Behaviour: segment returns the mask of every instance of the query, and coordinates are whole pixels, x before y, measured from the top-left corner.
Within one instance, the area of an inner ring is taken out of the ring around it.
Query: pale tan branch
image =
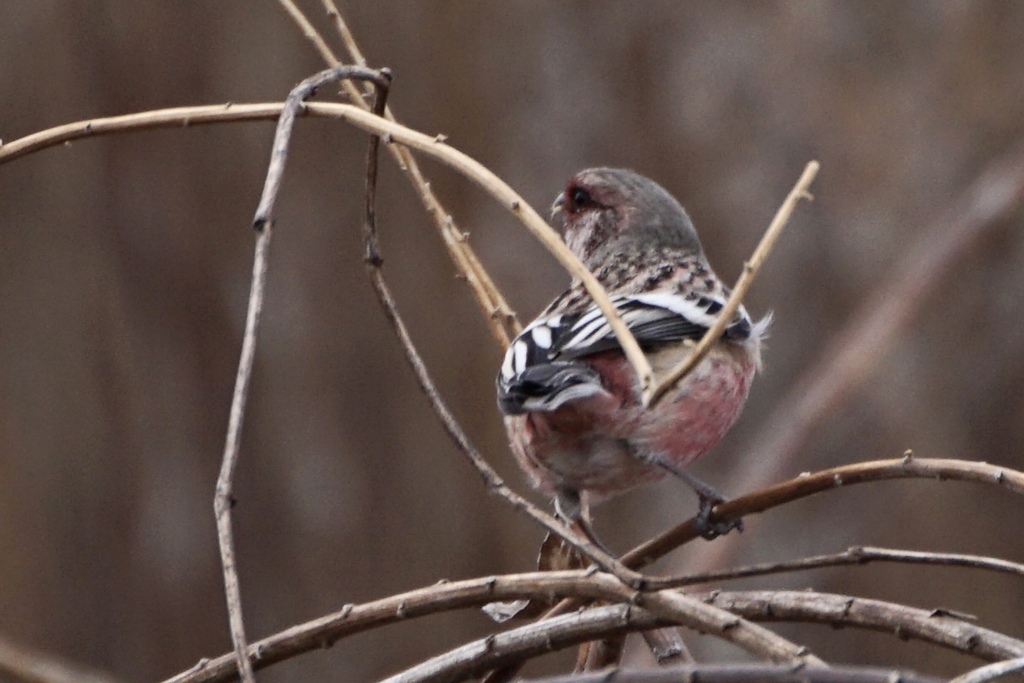
[[[1024,657],[1018,657],[1016,658],[994,663],[971,670],[949,681],[949,683],[984,683],[1006,675],[1024,670]]]
[[[942,213],[896,261],[899,266],[891,268],[815,360],[793,384],[791,389],[774,403],[778,407],[763,422],[763,426],[741,451],[758,454],[739,476],[741,488],[759,487],[785,471],[799,448],[819,422],[836,413],[841,403],[876,369],[890,347],[913,321],[925,302],[947,283],[957,263],[962,263],[976,246],[1024,201],[1024,146],[1018,146],[988,165],[973,184]],[[984,347],[979,345],[971,349],[984,353]]]
[[[385,142],[401,144],[432,157],[457,171],[476,184],[518,219],[555,257],[570,274],[581,281],[594,301],[605,315],[617,338],[641,380],[649,383],[653,373],[650,365],[632,334],[616,312],[603,287],[531,206],[510,187],[482,164],[445,143],[442,136],[431,137],[386,119],[374,115],[357,106],[337,103],[307,103],[302,112],[312,115],[340,119],[371,133],[381,135]],[[0,148],[0,163],[12,160],[30,152],[74,139],[135,129],[271,118],[278,116],[282,107],[280,103],[267,104],[223,105],[169,109],[67,124],[22,138]]]
[[[808,496],[851,485],[896,479],[913,478],[934,479],[938,481],[969,481],[987,484],[1006,489],[1017,494],[1024,494],[1024,473],[1005,467],[974,461],[920,458],[908,455],[903,458],[850,464],[802,475],[731,500],[714,507],[712,521],[726,521],[761,512]],[[679,546],[698,537],[695,519],[690,519],[635,548],[622,557],[622,563],[634,568],[643,568]]]
[[[449,255],[458,271],[465,279],[486,319],[493,336],[503,350],[509,346],[510,340],[522,329],[515,314],[468,243],[467,235],[459,229],[449,212],[442,205],[419,168],[416,158],[403,146],[390,146],[389,151],[400,169],[405,173],[416,190],[423,206],[431,217]],[[308,19],[290,0],[279,0],[286,11],[329,66],[337,66],[340,62]],[[367,62],[334,3],[324,3],[328,16],[332,17],[350,56],[350,62],[366,68]],[[342,82],[343,89],[352,104],[368,109],[363,93],[352,82]],[[392,121],[396,120],[390,109],[386,108],[383,116]]]
[[[566,646],[620,632],[623,616],[629,614],[628,630],[644,630],[679,622],[659,617],[632,602],[629,591],[612,577],[580,571],[535,573],[492,577],[438,584],[361,605],[348,605],[338,612],[290,628],[251,645],[248,652],[257,670],[305,652],[329,646],[341,638],[397,622],[444,611],[479,606],[494,600],[531,599],[551,599],[567,594],[590,600],[627,601],[624,605],[582,611],[593,620],[562,646]],[[939,645],[982,659],[999,660],[1024,655],[1024,642],[962,620],[940,610],[922,610],[876,600],[866,600],[848,596],[807,592],[716,592],[688,597],[706,601],[752,621],[794,621],[849,626],[882,631]],[[228,680],[234,675],[233,656],[228,654],[206,661],[168,680],[168,683],[211,683]],[[543,636],[552,620],[544,620],[515,630],[524,637]],[[495,667],[495,662],[481,663],[476,671]],[[534,655],[520,652],[518,658]]]
[[[965,554],[924,552],[863,546],[854,546],[843,552],[784,561],[691,574],[674,578],[650,578],[649,585],[653,588],[683,587],[704,583],[716,582],[829,567],[859,565],[880,562],[919,565],[951,566],[980,569],[1024,577],[1024,564],[997,558]]]
[[[612,672],[590,673],[554,676],[537,679],[522,679],[521,683],[701,683],[943,683],[942,679],[927,676],[904,669],[887,669],[871,666],[835,666],[828,668],[795,667],[760,663],[730,663],[726,664],[690,663],[657,670],[637,669],[618,669]]]
[[[60,657],[14,644],[0,636],[0,680],[16,683],[117,683],[117,679],[105,672],[90,669],[79,663],[68,661]]]
[[[643,399],[646,406],[654,407],[665,394],[691,371],[705,357],[712,347],[722,336],[726,328],[732,321],[750,287],[800,200],[811,198],[808,190],[820,167],[818,161],[811,161],[806,166],[801,176],[778,210],[750,259],[745,264],[742,272],[727,302],[718,315],[714,323],[688,355],[655,384],[650,386],[643,384]]]
[[[774,622],[807,622],[860,628],[888,633],[903,639],[920,640],[984,660],[993,661],[1024,656],[1024,641],[984,628],[941,609],[919,609],[889,602],[842,595],[799,591],[724,591],[708,594],[707,598],[711,603],[752,620]]]

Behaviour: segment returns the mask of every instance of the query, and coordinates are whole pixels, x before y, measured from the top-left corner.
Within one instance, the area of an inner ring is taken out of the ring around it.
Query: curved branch
[[[720,683],[940,683],[941,679],[925,676],[916,672],[905,670],[886,669],[870,666],[838,666],[827,668],[815,668],[743,663],[723,664],[693,663],[655,670],[635,670],[619,669],[609,672],[578,674],[523,680],[522,683],[613,683],[678,683],[683,682]]]
[[[1014,659],[998,662],[974,669],[949,681],[949,683],[984,683],[1008,674],[1024,670],[1024,657],[1019,657]]]
[[[431,156],[452,168],[476,184],[516,217],[574,278],[580,280],[595,303],[602,311],[643,386],[652,384],[653,371],[638,343],[611,303],[604,288],[554,231],[527,202],[490,170],[469,156],[446,144],[443,136],[432,137],[372,114],[357,106],[337,103],[309,103],[304,108],[305,113],[342,120],[373,134],[380,135],[385,142],[396,142]],[[160,110],[66,124],[22,138],[0,147],[0,164],[34,151],[75,139],[136,129],[271,118],[280,114],[282,104],[270,104],[201,106]]]
[[[328,647],[341,638],[408,619],[469,607],[479,607],[494,601],[525,599],[548,601],[568,596],[589,600],[621,603],[651,616],[641,630],[659,625],[682,624],[723,638],[756,655],[775,661],[819,663],[817,659],[772,632],[731,615],[721,609],[675,591],[640,595],[607,574],[577,570],[556,572],[541,572],[480,578],[455,582],[445,582],[359,605],[348,605],[338,612],[295,626],[251,645],[248,652],[254,668],[258,669],[312,650]],[[235,675],[233,655],[226,654],[198,665],[170,679],[166,683],[211,683],[228,680]],[[545,627],[531,624],[542,632]]]
[[[309,651],[327,647],[342,638],[404,620],[499,601],[521,599],[551,600],[568,595],[578,599],[620,602],[619,609],[632,609],[631,631],[682,623],[685,614],[668,610],[657,598],[683,595],[669,591],[640,595],[640,605],[636,604],[637,595],[608,575],[582,571],[562,571],[519,574],[441,583],[359,605],[347,605],[340,611],[290,628],[250,645],[248,653],[256,670]],[[866,628],[936,644],[985,660],[1001,660],[1024,655],[1024,642],[956,618],[945,611],[916,609],[892,603],[831,594],[800,592],[717,591],[686,596],[690,600],[701,600],[751,621],[796,621]],[[232,653],[202,662],[170,679],[166,683],[214,683],[231,679],[236,672]],[[601,627],[590,621],[585,634],[565,646],[621,632],[615,619],[611,618]],[[515,631],[530,638],[545,633],[551,618],[526,625]]]
[[[820,167],[818,161],[811,161],[806,166],[801,176],[778,210],[750,259],[744,265],[743,271],[725,305],[718,314],[714,322],[690,353],[652,386],[642,385],[644,405],[654,407],[667,392],[696,367],[723,335],[727,326],[731,324],[746,294],[800,200],[812,198],[808,190]]]
[[[854,627],[889,633],[903,639],[914,639],[945,647],[984,660],[995,661],[1024,656],[1024,642],[961,619],[945,610],[925,610],[889,602],[832,594],[798,591],[723,591],[708,594],[707,599],[712,603],[752,620],[776,622],[810,622],[835,626]]]
[[[859,546],[853,546],[842,552],[803,558],[797,560],[768,563],[687,575],[674,578],[653,578],[648,580],[649,588],[678,588],[691,585],[827,567],[868,564],[872,562],[882,562],[952,566],[982,569],[1024,577],[1024,564],[996,558],[966,554],[938,553]]]
[[[711,519],[715,522],[739,519],[747,515],[758,513],[808,496],[851,485],[895,479],[917,478],[974,482],[994,485],[1018,494],[1024,494],[1024,473],[1005,467],[979,462],[950,459],[930,459],[914,457],[908,453],[904,458],[857,463],[831,468],[811,474],[805,473],[795,478],[733,499],[714,507]],[[623,564],[635,569],[645,567],[674,549],[698,537],[695,519],[690,519],[631,550],[621,558]]]
[[[522,330],[515,314],[468,243],[467,234],[462,232],[437,198],[421,170],[415,157],[404,147],[391,145],[388,149],[400,170],[405,173],[417,192],[423,206],[432,219],[452,261],[469,286],[486,318],[492,334],[503,351],[509,346],[511,338]],[[302,11],[290,0],[278,0],[328,66],[338,66],[340,61]],[[333,18],[353,63],[366,68],[367,63],[333,2],[326,2],[325,6],[328,16]],[[345,81],[342,86],[351,103],[368,109],[361,93],[351,82]],[[388,106],[382,115],[390,120],[396,120]]]
[[[296,114],[306,101],[322,85],[340,79],[355,78],[369,80],[385,91],[391,76],[386,72],[378,72],[356,67],[341,67],[320,73],[305,80],[293,89],[281,111],[276,130],[264,187],[253,224],[257,232],[252,276],[244,334],[231,405],[221,468],[216,484],[214,499],[214,509],[231,636],[240,677],[247,683],[254,683],[254,674],[248,656],[233,531],[232,510],[234,506],[234,474],[238,463],[242,430],[255,356],[255,352],[264,300],[269,248],[273,225],[273,209],[282,180]]]

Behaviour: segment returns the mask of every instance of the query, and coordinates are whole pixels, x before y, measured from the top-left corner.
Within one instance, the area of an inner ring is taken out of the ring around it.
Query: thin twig
[[[300,9],[290,0],[277,0],[282,6],[292,19],[299,27],[303,34],[313,45],[328,67],[338,66],[340,61],[317,30]],[[351,83],[343,82],[343,87],[354,88]],[[366,62],[361,62],[356,65],[366,67]]]
[[[933,479],[939,481],[970,481],[994,485],[1024,496],[1024,473],[1003,467],[972,461],[916,458],[909,454],[899,459],[865,462],[832,468],[814,473],[805,473],[795,478],[730,500],[715,507],[711,519],[717,522],[738,519],[816,494],[857,484],[907,478]],[[696,518],[692,518],[639,545],[619,558],[623,564],[634,569],[642,569],[678,547],[699,537]],[[545,613],[541,618],[549,618],[578,607],[579,603],[573,600],[563,600]],[[661,588],[662,584],[687,577],[655,577],[647,576],[648,585]]]
[[[691,371],[707,354],[713,345],[718,341],[733,318],[759,271],[800,200],[811,199],[808,189],[820,167],[818,161],[811,161],[806,166],[801,176],[778,210],[750,259],[745,264],[742,272],[727,302],[718,315],[715,322],[688,355],[652,386],[642,384],[644,405],[654,407],[665,394]]]
[[[62,657],[17,645],[0,636],[0,680],[12,683],[117,683],[117,679],[105,672],[91,669],[80,663],[68,661]]]
[[[425,209],[431,217],[456,268],[465,279],[486,319],[493,336],[503,350],[508,347],[511,338],[520,331],[521,327],[514,313],[468,243],[466,233],[462,232],[434,194],[430,184],[423,175],[414,156],[404,147],[389,146],[389,151],[399,167],[407,176],[416,190]],[[326,42],[304,14],[289,0],[278,0],[328,65],[337,65],[339,61]],[[336,7],[331,3],[324,7],[337,26],[343,28],[342,37],[352,63],[366,67],[367,63]],[[345,81],[342,86],[351,103],[368,109],[361,92],[353,83]],[[390,120],[396,120],[387,106],[382,115]]]
[[[584,600],[627,602],[635,614],[646,610],[632,604],[633,592],[606,574],[577,570],[486,577],[436,584],[359,605],[348,605],[334,613],[289,628],[252,644],[250,654],[260,653],[254,664],[259,669],[313,650],[325,648],[346,637],[391,624],[448,611],[481,606],[489,602],[522,599],[547,600],[569,595]],[[803,592],[717,592],[692,595],[688,597],[708,601],[752,621],[800,621],[874,629],[917,638],[930,643],[942,645],[981,659],[998,660],[1024,655],[1024,643],[939,611],[920,610],[885,602],[838,595]],[[166,683],[218,683],[232,678],[237,674],[233,654],[228,653],[202,662],[170,679]],[[630,622],[636,631],[670,625],[651,616],[645,621]],[[579,641],[596,639],[616,632],[614,623],[607,623],[608,631],[590,632]],[[528,625],[540,629],[543,621]]]
[[[300,113],[341,119],[369,132],[382,135],[386,141],[399,143],[436,158],[474,182],[515,216],[556,258],[569,273],[581,281],[596,304],[604,314],[640,378],[650,376],[650,366],[632,334],[616,312],[603,287],[564,243],[557,234],[522,197],[487,168],[467,155],[446,144],[440,136],[431,137],[389,120],[384,119],[353,105],[334,103],[306,103]],[[145,112],[124,116],[82,121],[53,128],[22,138],[0,148],[0,163],[12,160],[30,152],[74,139],[135,129],[270,118],[278,116],[283,105],[275,104],[224,105],[180,108]]]
[[[694,663],[660,670],[636,670],[620,669],[599,673],[546,677],[538,679],[523,679],[523,683],[751,683],[941,683],[941,679],[926,676],[913,671],[864,666],[836,666],[828,668],[793,667],[768,664],[734,663],[726,664]]]
[[[992,661],[1024,656],[1024,641],[984,628],[944,609],[920,609],[890,602],[843,595],[805,591],[716,591],[705,595],[709,602],[752,620],[763,622],[805,622],[836,626],[861,628],[894,635],[903,640],[920,640],[981,659]]]
[[[237,464],[242,427],[255,353],[257,333],[263,305],[267,264],[267,257],[272,231],[272,224],[268,221],[257,234],[247,315],[240,358],[232,400],[221,470],[217,480],[214,505],[231,636],[235,651],[235,661],[239,675],[245,683],[251,683],[255,680],[252,667],[247,655],[247,643],[245,634],[232,528],[231,509],[235,502],[232,495],[234,472]]]
[[[766,563],[737,568],[704,572],[677,577],[659,578],[649,577],[648,582],[651,588],[683,587],[693,585],[829,567],[867,564],[873,562],[888,562],[904,564],[918,564],[961,567],[981,569],[1024,577],[1024,564],[996,558],[968,554],[938,553],[859,546],[854,546],[843,552],[772,563]]]
[[[232,523],[234,474],[237,467],[245,410],[248,398],[260,320],[264,301],[268,253],[273,230],[273,210],[283,174],[296,114],[304,102],[323,84],[342,78],[378,80],[387,76],[361,68],[343,67],[318,74],[304,81],[291,92],[281,112],[275,135],[265,183],[253,224],[257,232],[253,270],[245,328],[230,412],[221,469],[217,480],[214,505],[230,630],[240,677],[246,683],[255,682],[252,666],[248,656]]]
[[[390,147],[390,151],[400,169],[404,171],[417,191],[424,207],[431,216],[453,261],[475,294],[480,308],[487,318],[493,333],[502,350],[507,349],[511,338],[519,333],[522,328],[514,312],[468,242],[468,234],[459,229],[452,217],[441,204],[419,167],[418,159],[403,147]],[[336,5],[330,0],[324,0],[323,4],[330,18],[332,17],[350,59],[353,63],[366,66],[367,61]],[[389,106],[384,113],[384,117],[395,122],[396,118]],[[349,91],[349,97],[353,102],[360,103],[359,93]]]
[[[857,463],[804,474],[792,479],[731,500],[715,507],[712,514],[713,521],[727,521],[758,513],[798,499],[826,491],[852,485],[893,479],[914,478],[933,479],[939,481],[971,481],[993,485],[1024,495],[1024,473],[1004,467],[973,461],[911,457],[908,453],[904,458]],[[636,547],[621,558],[623,563],[634,568],[645,567],[677,547],[698,537],[696,519],[691,519]]]
[[[616,559],[584,537],[578,536],[560,520],[544,512],[513,491],[475,448],[440,394],[405,325],[394,298],[383,277],[383,261],[377,240],[375,203],[376,187],[378,136],[372,135],[367,162],[364,223],[365,261],[372,285],[384,312],[422,389],[449,436],[476,469],[484,481],[486,488],[510,504],[513,508],[524,512],[551,532],[557,534],[603,569],[610,572],[627,584],[639,588],[643,583],[643,577],[619,564]],[[383,96],[375,99],[375,112],[377,105],[382,111],[384,104]]]
[[[878,284],[818,357],[793,384],[790,390],[775,403],[776,410],[762,422],[763,426],[739,451],[758,454],[738,477],[737,485],[744,490],[759,487],[786,472],[798,450],[821,420],[836,413],[840,404],[867,378],[885,356],[886,351],[912,322],[924,304],[947,280],[956,265],[968,258],[973,247],[1024,201],[1024,147],[1018,146],[987,166],[974,183],[929,226],[921,232],[917,241],[900,256],[886,278]]]
[[[1008,674],[1024,670],[1024,656],[991,664],[971,670],[949,681],[949,683],[984,683]]]

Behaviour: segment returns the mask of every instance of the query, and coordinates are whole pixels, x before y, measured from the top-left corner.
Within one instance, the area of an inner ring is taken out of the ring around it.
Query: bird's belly
[[[524,427],[534,435],[534,447],[529,450],[527,468],[533,476],[535,486],[551,494],[560,488],[589,492],[592,500],[603,498],[659,479],[667,473],[665,469],[637,458],[631,441],[595,433],[583,439],[547,431],[548,425],[538,425],[546,416],[534,413],[531,418],[527,418]]]
[[[604,498],[659,479],[669,471],[657,463],[662,462],[680,471],[715,445],[735,421],[747,396],[754,369],[753,360],[740,353],[712,353],[677,387],[668,393],[653,410],[642,408],[633,370],[612,355],[587,359],[602,372],[609,394],[577,401],[551,412],[536,412],[505,418],[516,457],[536,488],[549,493],[565,488],[591,492],[592,500]],[[668,360],[655,356],[651,358],[660,376]]]

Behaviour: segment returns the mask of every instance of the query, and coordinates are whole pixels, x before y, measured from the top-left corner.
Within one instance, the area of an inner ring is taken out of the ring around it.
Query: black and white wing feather
[[[579,313],[550,313],[535,320],[514,340],[507,352],[497,380],[499,408],[507,415],[536,411],[553,411],[568,402],[604,392],[599,372],[581,360],[589,355],[621,347],[601,310],[592,304]],[[725,303],[711,296],[688,297],[668,292],[650,292],[641,294],[615,296],[610,299],[620,316],[643,348],[652,348],[662,344],[702,338]],[[763,331],[752,323],[743,307],[722,336],[730,341],[741,342]]]

